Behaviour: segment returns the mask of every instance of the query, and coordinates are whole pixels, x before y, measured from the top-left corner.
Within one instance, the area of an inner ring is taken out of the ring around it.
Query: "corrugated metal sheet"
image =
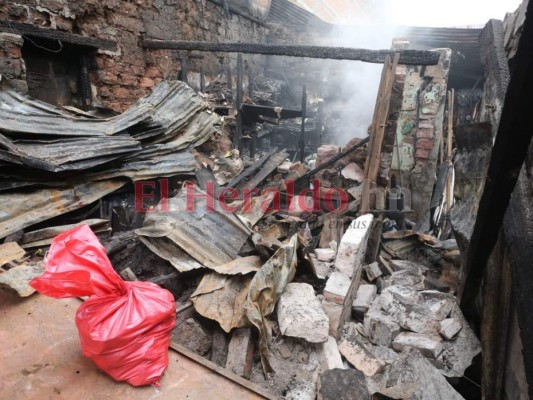
[[[237,256],[239,251],[249,236],[251,232],[234,214],[217,210],[209,211],[205,193],[196,187],[195,193],[200,196],[194,199],[194,211],[187,211],[187,194],[184,187],[176,197],[168,199],[169,212],[148,213],[143,227],[135,232],[139,235],[150,239],[151,249],[163,258],[168,259],[168,255],[173,253],[176,248],[180,248],[200,263],[210,268],[216,267],[234,260]]]
[[[0,130],[7,132],[10,137],[40,135],[63,136],[93,136],[114,135],[143,122],[155,122],[166,128],[160,134],[159,141],[166,141],[176,138],[188,125],[190,121],[200,113],[207,110],[209,106],[187,85],[178,81],[164,81],[156,87],[150,95],[141,99],[125,112],[116,116],[108,118],[87,117],[22,95],[12,90],[0,90]],[[214,115],[210,122],[215,121]]]
[[[89,204],[118,189],[124,185],[126,181],[115,180],[91,183],[84,183],[69,187],[57,189],[41,189],[28,192],[10,193],[4,193],[0,194],[0,239],[27,227],[54,217],[80,208]]]
[[[294,4],[288,0],[272,0],[268,21],[272,23],[277,23],[285,25],[302,26],[314,28],[327,28],[331,26],[313,14]]]
[[[204,143],[215,131],[219,118],[209,110],[209,106],[192,89],[182,82],[163,82],[155,88],[152,94],[139,100],[134,106],[122,114],[109,118],[92,117],[85,113],[55,107],[8,90],[0,91],[0,205],[0,238],[59,215],[81,208],[94,202],[124,185],[129,179],[114,180],[118,178],[128,178],[134,181],[194,173],[196,166],[195,158],[188,149]]]

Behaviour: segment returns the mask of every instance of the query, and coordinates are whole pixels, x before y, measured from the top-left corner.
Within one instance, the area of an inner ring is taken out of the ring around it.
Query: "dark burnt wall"
[[[89,51],[92,62],[90,73],[94,103],[122,111],[151,90],[160,81],[168,78],[175,79],[180,69],[180,54],[170,50],[146,50],[141,47],[141,38],[223,41],[237,41],[243,38],[255,42],[265,42],[267,28],[257,21],[232,12],[228,13],[220,6],[208,0],[147,0],[131,1],[109,0],[104,1],[92,0],[42,0],[0,1],[0,19],[32,24],[45,28],[97,38],[116,41],[119,47],[115,52],[103,51]],[[0,73],[8,78],[22,81],[26,80],[25,65],[20,56],[20,45],[15,37],[5,39],[3,35],[0,41],[0,51],[3,56],[0,65]],[[234,65],[234,55],[203,54],[204,58],[191,60],[188,68],[193,77],[203,66],[207,75],[213,77],[226,67],[221,67],[219,56],[225,57],[224,63],[230,62]],[[58,42],[36,44],[57,51]],[[261,60],[250,57],[250,62],[259,68]],[[24,38],[24,46],[32,47],[33,43]],[[66,90],[76,91],[73,82]],[[26,86],[17,81],[23,92]],[[65,52],[65,59],[71,55]]]

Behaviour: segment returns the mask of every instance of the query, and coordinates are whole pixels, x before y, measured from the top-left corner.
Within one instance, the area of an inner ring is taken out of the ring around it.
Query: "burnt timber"
[[[286,45],[277,45],[253,43],[217,43],[201,41],[188,41],[144,39],[142,43],[143,48],[165,49],[194,51],[217,52],[271,55],[294,57],[359,61],[380,64],[384,63],[387,55],[394,57],[395,52],[387,50],[374,50],[338,47],[308,46]],[[436,65],[439,60],[440,54],[432,51],[418,50],[402,50],[400,54],[399,64],[406,65]]]
[[[0,32],[4,32],[22,35],[23,36],[52,40],[56,40],[74,45],[97,49],[113,51],[117,50],[117,44],[115,41],[88,37],[72,33],[67,33],[46,28],[37,27],[33,25],[11,21],[0,21]]]

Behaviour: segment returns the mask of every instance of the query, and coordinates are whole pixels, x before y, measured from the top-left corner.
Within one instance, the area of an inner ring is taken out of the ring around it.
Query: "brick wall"
[[[23,43],[22,37],[18,35],[7,33],[0,33],[0,74],[4,80],[6,77],[10,82],[12,86],[22,93],[26,93],[28,88],[25,80],[26,78],[26,69],[24,61],[22,58],[21,50]]]
[[[6,19],[91,37],[112,40],[118,43],[117,52],[97,51],[94,55],[97,66],[90,74],[95,103],[121,111],[127,108],[140,97],[150,92],[157,83],[166,78],[175,79],[180,68],[178,52],[169,50],[144,50],[140,44],[141,38],[228,41],[247,40],[257,42],[265,42],[267,30],[263,25],[237,14],[226,15],[223,8],[207,0],[149,0],[145,1],[115,0],[98,1],[94,0],[23,0],[17,3],[0,0],[0,19]],[[191,60],[188,70],[198,72],[202,63],[209,78],[220,72],[219,56],[224,56],[227,62],[234,62],[234,56],[205,53],[203,60]],[[13,61],[13,66],[5,65],[9,62],[2,58],[1,67],[8,78],[24,80],[23,61]],[[258,57],[250,57],[250,62],[259,68],[262,60]],[[5,46],[12,48],[11,44]]]
[[[401,165],[404,187],[407,182],[412,196],[411,201],[411,206],[415,213],[417,221],[421,221],[427,214],[435,180],[435,176],[440,142],[443,135],[444,110],[447,91],[447,84],[451,53],[450,49],[440,49],[441,57],[438,65],[422,67],[416,66],[402,67],[406,69],[402,104],[398,119],[396,132],[400,157],[399,164],[397,154],[395,151],[392,164],[394,169]]]

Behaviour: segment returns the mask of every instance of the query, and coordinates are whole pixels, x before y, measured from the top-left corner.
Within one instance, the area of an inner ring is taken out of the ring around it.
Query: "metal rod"
[[[376,50],[336,47],[310,46],[286,45],[259,44],[253,43],[219,43],[200,41],[187,41],[146,39],[142,41],[143,48],[170,49],[197,51],[238,53],[302,57],[325,59],[347,60],[360,61],[371,63],[384,63],[387,55],[393,58],[395,53],[394,51],[386,50]],[[401,50],[399,64],[408,65],[436,65],[440,57],[440,53],[432,51],[418,50]]]

